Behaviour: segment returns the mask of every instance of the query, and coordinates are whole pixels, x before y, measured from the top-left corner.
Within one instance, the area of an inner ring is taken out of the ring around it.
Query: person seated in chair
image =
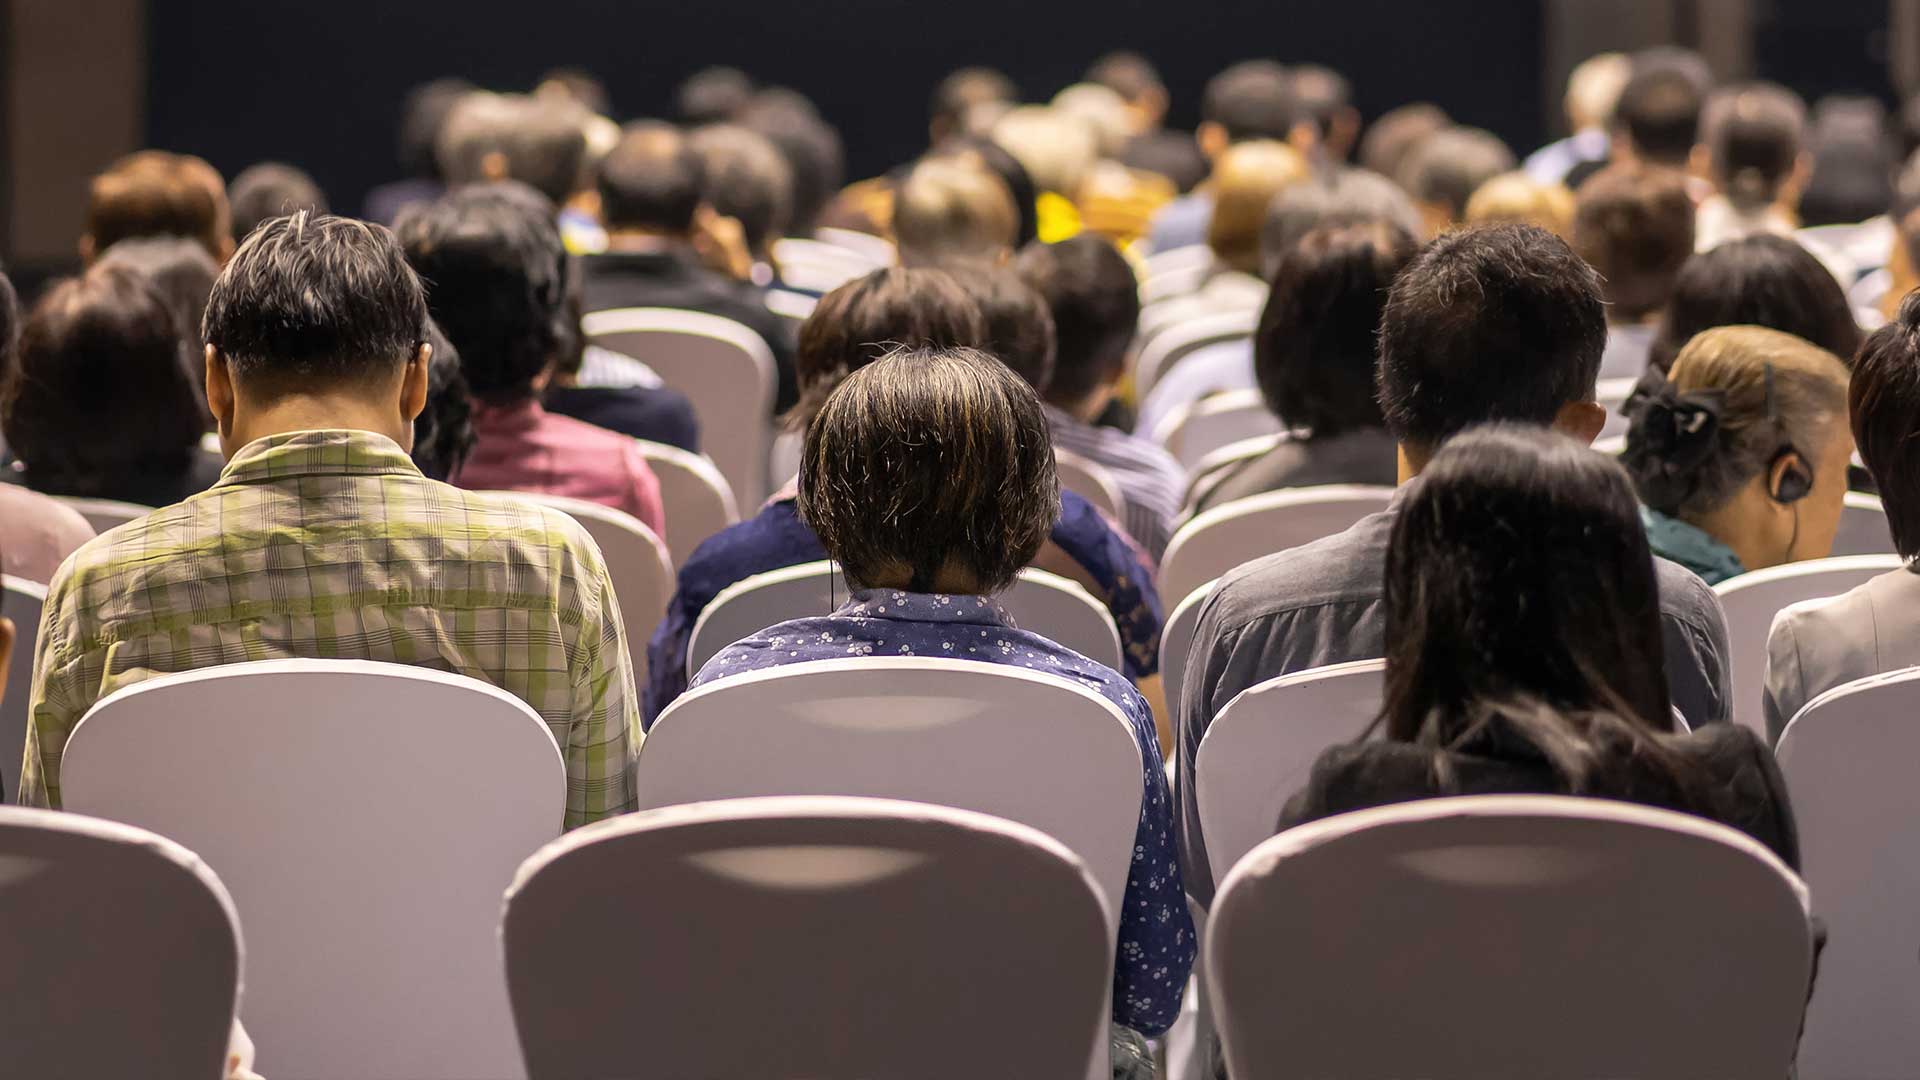
[[[849,375],[825,399],[808,422],[798,488],[799,515],[843,570],[851,590],[847,603],[830,615],[779,623],[730,646],[710,659],[694,680],[697,687],[745,672],[814,660],[883,655],[954,659],[1029,669],[1085,687],[1119,706],[1141,751],[1144,798],[1121,917],[1112,1021],[1151,1037],[1173,1023],[1196,949],[1173,846],[1172,810],[1151,712],[1124,676],[1037,634],[1017,629],[995,598],[1038,553],[1060,512],[1048,424],[1038,396],[1024,380],[988,354],[969,348],[897,350]]]

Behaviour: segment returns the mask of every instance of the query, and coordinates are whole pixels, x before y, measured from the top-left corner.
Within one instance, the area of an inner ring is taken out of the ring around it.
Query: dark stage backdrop
[[[341,210],[355,212],[366,189],[392,177],[396,106],[406,87],[434,76],[459,73],[494,89],[523,89],[550,66],[582,65],[607,81],[620,119],[666,113],[676,83],[700,66],[727,61],[765,81],[790,85],[812,96],[847,138],[851,177],[870,175],[912,155],[924,144],[926,101],[938,76],[965,63],[993,63],[1013,76],[1029,98],[1043,98],[1076,78],[1099,52],[1118,47],[1139,48],[1158,63],[1174,95],[1174,123],[1193,125],[1201,86],[1209,75],[1233,61],[1257,56],[1326,62],[1352,76],[1367,117],[1405,101],[1435,96],[1457,119],[1493,129],[1523,154],[1544,136],[1541,5],[1528,0],[1103,0],[659,0],[166,0],[150,5],[149,144],[205,156],[228,175],[255,161],[281,158],[311,170]]]

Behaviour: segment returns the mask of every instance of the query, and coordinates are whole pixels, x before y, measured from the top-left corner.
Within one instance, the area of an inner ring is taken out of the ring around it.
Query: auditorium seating
[[[1200,463],[1224,448],[1251,439],[1282,435],[1280,421],[1271,413],[1258,390],[1237,390],[1212,395],[1179,407],[1160,421],[1151,435],[1191,472],[1198,474]]]
[[[1362,518],[1385,509],[1393,496],[1393,489],[1361,485],[1329,485],[1271,492],[1234,501],[1197,515],[1178,528],[1161,561],[1158,583],[1162,598],[1184,597],[1195,589],[1250,560],[1341,532]]]
[[[1060,487],[1079,495],[1109,520],[1117,524],[1125,521],[1126,502],[1117,481],[1104,467],[1076,454],[1055,448],[1056,466]]]
[[[153,511],[153,507],[106,499],[60,496],[59,500],[81,514],[98,533],[104,533],[119,525],[145,516]]]
[[[16,629],[12,660],[8,668],[0,704],[0,803],[15,802],[19,786],[29,717],[35,647],[47,590],[45,585],[10,576],[0,576],[0,587],[5,589],[4,612]]]
[[[1143,399],[1166,373],[1185,357],[1206,346],[1250,338],[1257,326],[1260,310],[1256,307],[1249,310],[1214,313],[1183,320],[1168,327],[1152,337],[1141,350],[1135,362],[1134,373],[1136,395]]]
[[[664,540],[674,568],[678,570],[700,543],[740,519],[738,506],[731,488],[710,458],[675,447],[646,440],[637,440],[660,485],[662,506],[668,509]]]

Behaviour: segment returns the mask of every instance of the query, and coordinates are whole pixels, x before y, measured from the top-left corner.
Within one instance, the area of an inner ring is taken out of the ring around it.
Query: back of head
[[[565,329],[566,257],[549,202],[524,186],[505,182],[461,188],[426,206],[410,209],[395,226],[408,262],[427,284],[427,305],[435,322],[460,353],[463,369],[474,396],[485,404],[506,405],[531,397],[535,381],[556,358]]]
[[[1194,137],[1190,133],[1167,130],[1160,130],[1142,134],[1129,141],[1117,159],[1122,164],[1133,169],[1165,176],[1182,195],[1191,191],[1207,178],[1209,166]]]
[[[1798,202],[1800,223],[1806,227],[1860,223],[1888,211],[1895,201],[1894,177],[1897,166],[1883,137],[1837,134],[1823,137],[1817,134],[1813,144],[1811,173]]]
[[[1213,175],[1213,207],[1206,239],[1217,260],[1232,269],[1251,274],[1259,273],[1262,232],[1270,205],[1281,191],[1308,180],[1311,174],[1304,157],[1285,143],[1269,140],[1256,140],[1233,144],[1216,159]]]
[[[612,151],[599,163],[596,180],[603,221],[610,231],[636,229],[678,235],[689,232],[701,201],[702,179],[699,160],[680,131],[664,123],[650,122],[629,125]]]
[[[792,207],[792,177],[785,157],[770,140],[740,125],[722,124],[697,129],[688,137],[688,145],[699,161],[703,200],[719,213],[738,220],[750,251],[763,255],[773,240],[785,234]]]
[[[1624,53],[1610,52],[1596,54],[1579,63],[1570,74],[1564,105],[1570,128],[1575,131],[1604,127],[1611,123],[1622,93],[1632,75],[1632,61]]]
[[[736,122],[770,140],[786,159],[791,185],[791,202],[787,226],[788,235],[810,237],[821,210],[845,182],[845,150],[839,133],[819,116],[809,103],[769,91],[757,95]]]
[[[534,93],[535,97],[563,99],[596,115],[605,116],[611,113],[611,100],[605,84],[597,77],[583,68],[563,66],[544,73],[536,83]]]
[[[1077,193],[1081,181],[1098,160],[1099,150],[1095,134],[1086,124],[1050,108],[1037,106],[1025,106],[1011,109],[992,126],[992,140],[1019,161],[1038,189],[1071,197]]]
[[[1609,794],[1608,765],[1623,764],[1619,750],[1658,770],[1663,756],[1648,734],[1672,730],[1663,658],[1657,583],[1651,555],[1628,478],[1612,459],[1549,431],[1498,425],[1463,434],[1439,453],[1404,499],[1392,530],[1385,576],[1387,679],[1384,718],[1389,738],[1440,748],[1479,742],[1532,745],[1574,793]]]
[[[448,77],[433,80],[409,90],[404,103],[397,139],[397,157],[404,176],[441,180],[437,149],[440,135],[449,114],[459,102],[477,89],[471,82],[461,78]]]
[[[847,283],[824,295],[799,330],[795,358],[800,400],[790,415],[790,422],[804,429],[830,394],[850,375],[897,348],[987,347],[987,329],[981,313],[968,291],[941,270],[884,268]]]
[[[1920,556],[1920,443],[1920,292],[1913,292],[1902,301],[1895,318],[1870,335],[1852,364],[1848,408],[1858,453],[1873,478],[1887,512],[1895,548],[1910,564]]]
[[[217,171],[201,158],[148,149],[123,157],[91,181],[81,254],[90,259],[122,239],[153,236],[186,237],[202,244],[215,259],[224,259],[234,247],[225,184]]]
[[[1479,185],[1467,202],[1463,214],[1464,223],[1472,225],[1512,222],[1533,224],[1564,238],[1570,236],[1574,217],[1575,203],[1573,193],[1559,182],[1543,183],[1522,170],[1496,175]]]
[[[1416,102],[1394,108],[1375,119],[1361,140],[1358,157],[1361,168],[1385,177],[1397,177],[1408,154],[1427,137],[1453,126],[1450,117],[1438,106],[1427,102]]]
[[[1625,322],[1641,321],[1660,310],[1673,294],[1675,282],[1694,248],[1695,208],[1686,188],[1685,176],[1675,170],[1624,162],[1599,171],[1579,189],[1571,239],[1575,250],[1603,277],[1612,319]]]
[[[807,428],[799,480],[799,511],[854,587],[902,587],[917,592],[956,589],[988,595],[1005,589],[1039,550],[1060,510],[1047,420],[1033,390],[994,358],[967,347],[896,350],[851,375],[828,397]]]
[[[1037,234],[1038,222],[1037,200],[1039,189],[1021,161],[996,142],[984,136],[956,136],[945,141],[927,153],[927,160],[957,160],[970,165],[984,168],[1000,179],[1013,199],[1017,217],[1015,248],[1031,242]]]
[[[1812,470],[1830,422],[1847,409],[1848,371],[1839,358],[1795,336],[1758,326],[1721,326],[1698,334],[1682,349],[1668,374],[1666,387],[1635,403],[1623,461],[1632,474],[1642,502],[1666,515],[1694,521],[1724,505],[1789,448]]]
[[[1078,404],[1115,377],[1124,365],[1126,352],[1137,327],[1140,310],[1137,280],[1124,256],[1105,237],[1084,233],[1055,244],[1030,244],[1017,258],[1016,267],[1023,280],[1046,300],[1056,331],[1056,361],[1052,379],[1046,391],[1047,400],[1062,405]]]
[[[1384,220],[1360,224],[1328,224],[1312,230],[1282,258],[1254,339],[1254,371],[1266,405],[1288,430],[1310,439],[1335,436],[1354,430],[1385,427],[1374,386],[1375,341],[1390,286],[1419,248],[1412,232]]]
[[[461,367],[460,355],[438,326],[429,322],[428,343],[432,346],[425,405],[414,421],[414,443],[411,455],[415,464],[429,478],[450,482],[455,480],[478,440],[472,425],[473,399]]]
[[[125,267],[142,275],[167,303],[174,315],[176,327],[191,354],[188,371],[200,366],[201,326],[208,300],[220,268],[203,246],[192,240],[174,237],[147,237],[122,241],[107,249],[96,265]]]
[[[1776,84],[1756,83],[1726,92],[1709,108],[1708,139],[1713,171],[1718,187],[1736,209],[1752,212],[1776,202],[1793,174],[1802,154],[1806,120],[1805,104],[1796,94]]]
[[[1698,142],[1706,87],[1687,72],[1665,63],[1644,63],[1636,57],[1634,73],[1621,92],[1615,111],[1614,124],[1616,135],[1624,135],[1634,157],[1641,162],[1672,167],[1684,167]]]
[[[1322,225],[1385,221],[1417,236],[1422,230],[1422,222],[1417,209],[1402,188],[1383,176],[1360,169],[1347,169],[1288,186],[1279,192],[1269,204],[1261,235],[1262,276],[1272,278],[1282,258],[1305,234]]]
[[[901,263],[906,266],[930,265],[953,258],[998,261],[1011,252],[1018,229],[1018,214],[1005,184],[983,166],[959,159],[935,158],[919,163],[897,189],[894,202],[893,229]]]
[[[1045,299],[1025,283],[1012,268],[974,260],[947,264],[942,267],[973,299],[983,315],[987,335],[985,349],[1005,364],[1043,395],[1050,384],[1056,359],[1055,327]]]
[[[947,138],[960,135],[984,135],[1004,112],[1020,99],[1018,89],[1007,75],[991,68],[972,66],[953,71],[939,82],[934,91],[930,106],[930,126],[933,142],[937,144]]]
[[[1125,100],[1115,91],[1096,83],[1076,83],[1062,89],[1048,106],[1056,112],[1080,121],[1095,135],[1098,156],[1109,158],[1117,155],[1132,135],[1132,119]]]
[[[1358,118],[1352,106],[1352,86],[1347,78],[1331,68],[1318,64],[1302,64],[1291,67],[1289,74],[1298,112],[1305,121],[1313,124],[1320,140],[1342,156],[1352,148],[1350,139],[1356,132]]]
[[[316,215],[328,213],[327,199],[310,175],[295,166],[277,162],[265,162],[251,166],[237,175],[228,186],[228,198],[231,208],[231,233],[236,244],[264,220],[304,210]]]
[[[171,308],[142,275],[124,267],[96,264],[81,277],[56,283],[33,307],[23,325],[17,356],[0,399],[0,419],[10,449],[26,466],[35,486],[64,494],[97,496],[131,472],[185,468],[205,429],[197,390],[181,364],[181,335]]]
[[[1550,425],[1567,404],[1592,400],[1607,333],[1599,276],[1560,239],[1532,225],[1502,224],[1457,230],[1432,241],[1396,279],[1382,319],[1376,384],[1388,427],[1402,444],[1429,452],[1463,429],[1495,420]]]
[[[1286,140],[1302,118],[1287,69],[1272,61],[1254,60],[1235,64],[1210,79],[1204,90],[1201,109],[1202,123],[1217,126],[1228,143],[1253,139]]]
[[[752,79],[743,71],[729,66],[709,66],[691,75],[679,87],[676,98],[679,117],[683,123],[692,126],[732,121],[751,101],[755,89]]]
[[[1164,99],[1166,88],[1158,71],[1150,61],[1139,53],[1128,51],[1116,51],[1102,56],[1088,69],[1086,81],[1110,89],[1129,104],[1138,104],[1156,97]]]
[[[1649,354],[1649,364],[1664,371],[1693,336],[1714,326],[1759,325],[1796,335],[1838,356],[1852,357],[1862,338],[1844,291],[1822,263],[1793,239],[1765,233],[1730,241],[1688,258],[1675,282],[1670,301]]]
[[[1415,200],[1444,212],[1455,222],[1460,221],[1470,197],[1486,181],[1515,167],[1516,160],[1510,149],[1496,136],[1484,130],[1464,127],[1454,127],[1435,133],[1419,142],[1402,162],[1399,181]]]
[[[586,126],[591,114],[570,100],[536,99],[529,96],[475,93],[461,100],[450,113],[441,132],[438,149],[442,172],[450,186],[510,178],[529,185],[557,204],[566,200],[581,187],[587,158]]]

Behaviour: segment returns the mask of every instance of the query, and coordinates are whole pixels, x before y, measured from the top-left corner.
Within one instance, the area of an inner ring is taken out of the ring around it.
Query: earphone
[[[1814,478],[1805,463],[1805,458],[1790,441],[1783,444],[1768,462],[1767,471],[1770,476],[1784,459],[1792,458],[1776,483],[1770,485],[1769,494],[1774,501],[1783,505],[1796,503],[1811,494],[1814,484]],[[1767,362],[1763,369],[1766,416],[1770,424],[1777,428],[1779,423],[1775,406],[1773,365]]]

